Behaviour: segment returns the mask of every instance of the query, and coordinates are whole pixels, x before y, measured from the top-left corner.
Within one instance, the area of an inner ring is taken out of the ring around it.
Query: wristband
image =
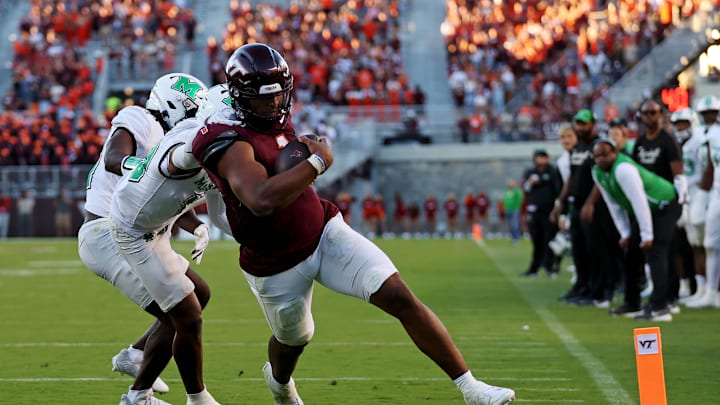
[[[315,169],[316,170],[318,175],[319,175],[323,174],[326,170],[327,167],[325,161],[318,155],[314,153],[308,157],[307,160]]]

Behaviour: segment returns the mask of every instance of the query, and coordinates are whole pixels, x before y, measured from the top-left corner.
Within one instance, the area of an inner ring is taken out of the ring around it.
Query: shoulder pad
[[[207,147],[201,157],[201,161],[204,166],[208,166],[208,164],[215,164],[227,148],[231,146],[234,142],[242,139],[240,135],[234,130],[225,130],[216,137]]]

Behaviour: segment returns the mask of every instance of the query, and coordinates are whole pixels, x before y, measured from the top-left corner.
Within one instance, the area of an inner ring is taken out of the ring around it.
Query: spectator
[[[377,223],[376,208],[374,199],[371,193],[367,193],[362,201],[361,205],[362,209],[362,221],[361,228],[363,233],[371,237],[374,236],[377,228]]]
[[[476,206],[477,208],[475,197],[472,192],[468,192],[464,198],[463,203],[465,210],[465,219],[464,223],[463,230],[466,234],[471,234],[473,225],[475,224],[476,212]],[[483,231],[487,232],[487,229],[483,229]]]
[[[72,212],[75,208],[75,204],[68,190],[63,189],[55,202],[55,235],[59,237],[65,237],[74,235],[72,228]]]
[[[10,215],[12,207],[12,201],[5,193],[0,191],[0,239],[6,239],[8,235],[9,229],[10,219]]]
[[[433,194],[428,194],[428,195],[423,205],[423,208],[425,216],[425,232],[427,236],[432,237],[434,236],[437,228],[437,211],[439,207],[438,201]]]
[[[512,244],[517,244],[521,235],[521,223],[520,212],[522,207],[523,197],[523,193],[517,185],[515,181],[511,179],[507,183],[507,187],[503,194],[502,198],[504,214],[508,224]]]
[[[444,208],[446,215],[446,231],[445,238],[453,237],[457,237],[461,234],[459,233],[458,220],[458,216],[460,205],[456,198],[455,194],[451,192],[444,203]]]
[[[23,190],[20,198],[16,201],[16,205],[18,222],[18,234],[22,237],[29,237],[34,236],[34,217],[35,199],[29,190]]]
[[[471,128],[470,120],[467,115],[468,114],[463,113],[457,123],[457,126],[461,142],[464,143],[468,143],[470,138]]]
[[[480,224],[483,230],[489,231],[489,214],[490,200],[487,194],[481,189],[475,198],[475,206],[477,210],[478,218]]]
[[[352,224],[352,204],[354,201],[354,197],[348,193],[344,192],[340,192],[336,197],[335,202],[346,223],[350,225]]]
[[[418,203],[412,202],[408,207],[407,212],[409,227],[409,232],[413,235],[417,237],[420,233],[420,209]]]
[[[396,235],[401,235],[406,238],[409,234],[408,219],[408,210],[400,193],[395,193],[394,198],[393,221],[393,230]]]
[[[385,237],[388,232],[387,227],[386,212],[384,200],[383,196],[381,194],[377,194],[374,199],[375,212],[376,222],[376,229],[374,229],[374,232],[378,232],[378,235]]]

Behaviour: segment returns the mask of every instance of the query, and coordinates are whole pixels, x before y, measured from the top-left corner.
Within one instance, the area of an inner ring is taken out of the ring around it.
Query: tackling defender
[[[180,123],[169,132],[134,171],[120,181],[113,196],[110,217],[112,237],[116,245],[163,313],[157,317],[167,327],[159,330],[160,340],[165,342],[165,363],[154,368],[143,364],[133,385],[127,395],[123,395],[123,402],[132,404],[135,397],[144,395],[149,389],[146,376],[158,373],[169,361],[171,352],[177,365],[188,395],[187,405],[214,405],[218,404],[205,388],[202,373],[202,309],[210,296],[200,297],[197,293],[198,288],[205,288],[204,281],[191,270],[186,259],[172,250],[170,242],[170,230],[176,220],[181,227],[193,230],[196,240],[192,258],[199,264],[209,240],[209,228],[194,215],[192,209],[206,197],[209,217],[224,232],[229,233],[229,227],[223,213],[225,209],[218,193],[191,153],[192,140],[203,124],[203,120],[189,119]],[[220,94],[223,88],[213,89],[212,94]],[[204,108],[212,108],[212,103],[206,103]]]
[[[147,155],[151,148],[161,140],[165,132],[169,130],[178,122],[194,114],[201,100],[198,94],[203,87],[197,86],[198,80],[192,76],[179,73],[171,73],[158,78],[151,91],[145,108],[138,106],[129,106],[121,109],[112,121],[111,130],[98,160],[89,173],[86,186],[85,221],[78,233],[78,252],[83,263],[97,275],[109,281],[129,299],[151,314],[161,312],[113,244],[108,219],[113,190],[123,173],[129,173],[136,164]],[[113,370],[135,376],[147,352],[148,337],[161,325],[156,321],[137,341],[112,358]],[[162,393],[170,391],[167,385],[158,377],[152,385],[155,391]]]

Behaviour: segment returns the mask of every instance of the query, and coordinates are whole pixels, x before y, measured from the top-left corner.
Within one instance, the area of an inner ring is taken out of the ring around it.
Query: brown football
[[[280,152],[276,160],[276,173],[280,173],[288,170],[309,157],[310,153],[308,147],[296,138],[289,142]],[[301,135],[317,141],[318,137],[314,134]]]

